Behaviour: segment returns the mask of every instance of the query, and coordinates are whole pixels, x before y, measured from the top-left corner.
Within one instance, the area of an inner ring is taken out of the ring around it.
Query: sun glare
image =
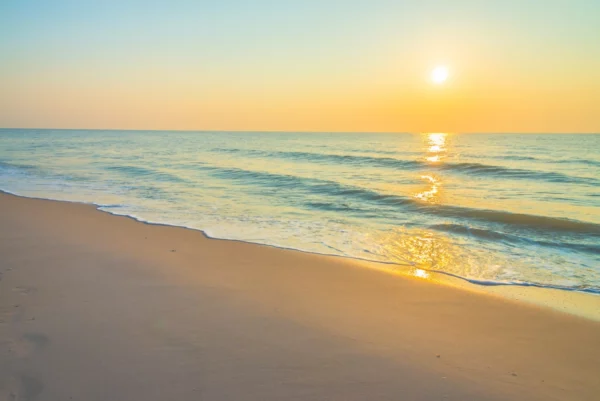
[[[431,79],[433,83],[437,84],[441,84],[445,82],[448,78],[449,74],[448,68],[445,66],[439,66],[435,68],[434,69],[431,74]]]
[[[416,268],[414,271],[414,276],[425,279],[429,278],[430,274],[426,271],[422,269]]]

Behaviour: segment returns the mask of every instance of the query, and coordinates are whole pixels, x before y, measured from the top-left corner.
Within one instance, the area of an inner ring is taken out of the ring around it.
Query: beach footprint
[[[26,358],[43,349],[47,346],[50,340],[47,336],[41,333],[26,333],[21,336],[21,338],[13,344],[12,349],[16,356],[20,358]]]
[[[20,304],[7,304],[0,307],[0,324],[3,324],[11,322],[18,322],[22,319],[23,313],[23,309]]]
[[[29,295],[33,293],[36,289],[33,287],[22,286],[18,286],[14,288],[13,287],[13,291],[23,295]]]
[[[35,401],[41,393],[43,389],[43,383],[38,379],[28,374],[22,374],[18,375],[15,375],[6,379],[7,380],[0,381],[0,401]]]

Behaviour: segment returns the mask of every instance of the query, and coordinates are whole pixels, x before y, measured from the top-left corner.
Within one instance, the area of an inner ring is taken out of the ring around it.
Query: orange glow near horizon
[[[319,132],[427,132],[438,129],[454,132],[585,132],[600,131],[600,121],[590,105],[600,103],[600,86],[597,93],[591,88],[582,93],[577,89],[580,85],[564,89],[537,90],[526,85],[510,88],[499,81],[487,85],[484,77],[475,74],[455,80],[441,90],[426,82],[419,83],[418,77],[375,77],[372,82],[348,82],[341,76],[334,83],[322,77],[312,82],[287,82],[274,76],[263,82],[228,82],[226,77],[200,71],[195,75],[167,79],[153,71],[139,70],[136,76],[114,83],[107,79],[89,80],[78,78],[75,73],[60,85],[58,78],[42,75],[34,80],[25,75],[0,79],[3,90],[0,94],[0,126],[9,127],[192,130],[314,131]],[[484,93],[478,87],[486,88]]]
[[[591,33],[597,33],[598,2],[550,7],[544,3],[524,5],[512,1],[468,6],[468,11],[452,1],[432,7],[426,2],[388,2],[379,8],[368,2],[347,2],[342,9],[332,1],[252,4],[238,1],[213,7],[203,2],[187,2],[176,7],[167,1],[141,9],[116,2],[90,2],[77,7],[61,1],[62,6],[48,7],[40,0],[10,3],[0,14],[2,34],[0,61],[0,127],[44,128],[352,132],[486,132],[509,133],[600,132],[597,106],[600,102],[600,53]],[[557,23],[539,24],[559,20],[567,24],[556,30]],[[530,11],[515,13],[525,7]]]

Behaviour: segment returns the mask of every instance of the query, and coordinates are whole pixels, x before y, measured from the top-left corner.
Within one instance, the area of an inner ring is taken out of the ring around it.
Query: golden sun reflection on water
[[[430,189],[416,194],[415,198],[425,201],[430,202],[436,202],[436,197],[439,191],[439,186],[441,185],[438,179],[431,175],[424,175],[420,178],[427,180],[431,185]]]
[[[469,258],[464,249],[455,244],[443,234],[431,232],[425,229],[399,227],[399,228],[373,238],[378,245],[376,253],[397,264],[406,267],[405,273],[423,279],[433,279],[435,274],[431,271],[448,271],[459,275],[464,272],[460,269],[469,268],[457,261],[465,261]]]
[[[432,133],[427,135],[427,150],[428,154],[426,159],[431,162],[436,162],[440,161],[447,151],[446,146],[446,142],[448,134],[444,133]]]
[[[446,143],[448,134],[444,133],[430,133],[432,134],[427,134],[425,140],[426,150],[425,160],[431,163],[438,163],[447,155],[447,148]],[[441,183],[439,178],[431,174],[423,175],[419,178],[426,180],[429,184],[428,188],[414,195],[415,198],[429,203],[437,203],[439,200],[439,194]]]
[[[430,277],[430,273],[425,270],[417,268],[415,268],[414,272],[413,270],[413,275],[420,278],[426,279]]]
[[[442,146],[445,145],[446,139],[448,135],[447,133],[429,133],[431,134],[427,134],[429,142],[433,144]]]

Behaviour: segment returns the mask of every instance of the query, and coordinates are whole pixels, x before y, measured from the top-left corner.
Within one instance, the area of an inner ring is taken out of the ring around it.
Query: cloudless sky
[[[600,0],[409,1],[392,0],[214,1],[98,1],[4,0],[0,2],[0,127],[240,130],[443,132],[600,132]],[[436,65],[448,65],[451,78],[443,85],[433,85],[428,76]]]

